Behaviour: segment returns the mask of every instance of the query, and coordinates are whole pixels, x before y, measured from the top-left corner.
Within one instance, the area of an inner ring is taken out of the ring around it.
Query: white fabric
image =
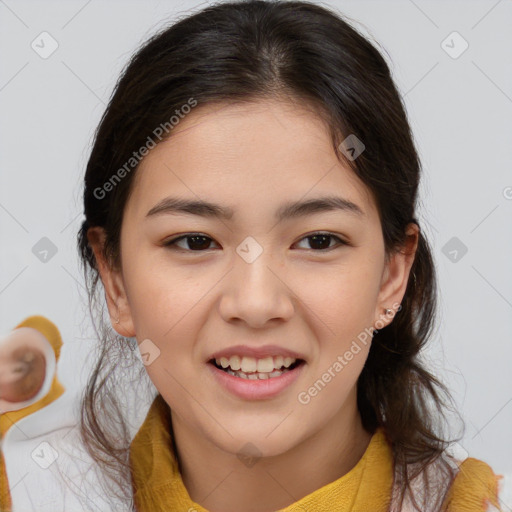
[[[102,479],[97,464],[93,462],[80,441],[78,428],[79,418],[77,411],[79,401],[77,396],[64,393],[61,397],[42,409],[20,420],[7,431],[1,446],[4,455],[12,503],[12,512],[80,512],[84,511],[107,512],[120,512],[132,510],[127,504],[120,502],[106,501],[101,483]],[[131,422],[130,428],[132,437],[142,422],[149,407],[149,403],[139,405],[136,421]]]

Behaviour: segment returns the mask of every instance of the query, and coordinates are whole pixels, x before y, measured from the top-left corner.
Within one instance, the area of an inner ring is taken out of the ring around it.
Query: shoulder
[[[484,461],[474,458],[465,457],[459,458],[448,450],[427,466],[413,464],[408,469],[414,477],[410,479],[410,488],[406,493],[401,507],[398,498],[398,484],[400,480],[395,474],[391,511],[410,512],[417,511],[415,503],[421,503],[423,512],[512,512],[512,475],[507,476],[495,474],[492,468]]]
[[[474,458],[465,458],[460,464],[455,478],[448,492],[445,503],[448,511],[452,511],[462,510],[470,512],[499,512],[503,510],[508,510],[503,508],[502,497],[505,490],[503,487],[503,475],[497,475],[488,464],[481,460]]]

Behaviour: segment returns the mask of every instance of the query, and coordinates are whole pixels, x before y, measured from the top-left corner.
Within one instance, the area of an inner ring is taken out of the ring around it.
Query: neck
[[[272,512],[290,505],[318,489],[340,478],[351,470],[361,458],[369,444],[372,435],[363,429],[354,393],[337,414],[317,431],[289,450],[278,455],[256,459],[252,464],[242,465],[236,454],[226,452],[188,426],[180,423],[180,418],[172,414],[172,425],[178,451],[178,459],[184,484],[192,500],[212,512],[233,512],[244,510],[255,512]]]

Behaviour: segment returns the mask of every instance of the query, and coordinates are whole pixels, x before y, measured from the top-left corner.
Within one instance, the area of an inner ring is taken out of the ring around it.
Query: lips
[[[274,398],[285,392],[286,389],[291,388],[305,370],[306,364],[303,360],[298,360],[288,368],[280,370],[275,370],[269,373],[264,373],[256,372],[246,373],[242,371],[233,371],[229,368],[219,368],[213,359],[213,364],[207,364],[208,372],[218,384],[232,395],[244,400],[266,400]]]
[[[216,381],[229,392],[245,400],[261,400],[276,397],[295,382],[303,372],[306,365],[306,360],[304,354],[276,345],[269,345],[254,347],[243,345],[235,345],[211,354],[207,361],[209,370]]]

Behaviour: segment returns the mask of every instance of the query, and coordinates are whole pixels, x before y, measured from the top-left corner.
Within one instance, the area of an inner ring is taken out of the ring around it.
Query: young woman
[[[151,38],[133,57],[123,73],[98,128],[86,172],[84,196],[85,219],[78,235],[92,307],[97,307],[101,352],[83,400],[82,434],[89,451],[118,489],[116,494],[141,511],[271,512],[277,511],[499,510],[497,477],[486,463],[475,459],[458,460],[447,455],[443,421],[449,393],[418,359],[436,321],[436,276],[430,249],[416,216],[420,164],[402,102],[384,60],[376,48],[334,11],[308,2],[248,1],[216,4],[183,19]],[[136,390],[115,385],[114,374],[132,365],[139,381],[149,378],[158,393],[133,440],[127,433],[129,419],[121,401]],[[114,331],[102,318],[102,289]],[[131,339],[137,339],[139,359],[131,349]]]

